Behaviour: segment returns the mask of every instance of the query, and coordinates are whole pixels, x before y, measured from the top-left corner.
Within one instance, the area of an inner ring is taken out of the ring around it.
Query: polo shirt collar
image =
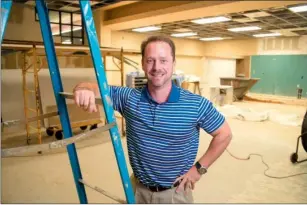
[[[167,102],[178,102],[179,100],[180,95],[180,91],[178,87],[173,83],[175,82],[172,82],[172,86],[170,94],[167,100]],[[150,96],[148,88],[148,84],[142,89],[141,96],[141,101],[143,102],[147,102],[151,101],[155,102],[153,98]]]

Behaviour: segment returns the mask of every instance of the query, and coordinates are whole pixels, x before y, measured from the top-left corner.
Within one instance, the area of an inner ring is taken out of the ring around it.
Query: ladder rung
[[[96,186],[93,186],[87,183],[82,179],[79,179],[79,182],[98,192],[110,198],[110,199],[114,199],[112,200],[119,202],[121,204],[126,204],[127,202],[125,200],[121,199],[116,196],[115,196],[100,188]]]
[[[36,109],[30,108],[26,108],[29,110],[36,113],[38,111]]]
[[[58,112],[49,112],[51,113],[47,113],[39,116],[32,117],[27,119],[26,122],[31,122],[40,120],[44,120],[45,118],[54,117],[52,116],[57,116],[58,114]]]
[[[74,100],[74,94],[72,93],[64,92],[60,92],[59,94],[64,97],[68,99],[70,99]],[[101,98],[96,98],[95,100],[96,104],[98,104],[102,105],[102,102]]]
[[[25,91],[35,93],[35,90],[25,89]]]
[[[31,129],[39,131],[40,129],[36,127],[29,125],[29,129],[30,127]]]

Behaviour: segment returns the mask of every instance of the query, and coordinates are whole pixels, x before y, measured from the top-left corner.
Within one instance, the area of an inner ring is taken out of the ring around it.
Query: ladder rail
[[[12,3],[13,3],[12,0],[2,0],[1,3],[1,34],[0,32],[1,38],[0,36],[1,40],[1,46],[2,44],[2,43],[5,32],[7,25],[8,19],[11,11]]]
[[[91,54],[92,59],[101,96],[106,117],[108,123],[116,122],[116,120],[112,102],[110,98],[109,89],[106,77],[105,70],[101,55],[99,43],[92,13],[90,2],[87,0],[79,0],[79,3],[83,20],[85,24],[85,28],[90,48]],[[126,163],[125,157],[122,146],[121,141],[120,135],[118,129],[118,125],[109,130],[117,163],[126,197],[128,203],[135,203],[134,193],[132,187]]]
[[[37,60],[37,56],[36,47],[34,43],[33,48],[33,53],[32,57],[33,61],[34,75],[34,83],[35,99],[36,117],[38,117],[41,115],[40,108],[40,102],[38,86],[38,72],[39,72]],[[39,143],[40,145],[42,142],[41,125],[41,120],[38,119],[36,123],[37,127],[37,135]]]
[[[63,87],[60,74],[59,67],[57,59],[52,35],[51,28],[48,11],[45,0],[36,0],[36,6],[39,18],[40,26],[41,31],[44,43],[45,51],[47,55],[47,59],[50,75],[51,76],[53,89],[56,102],[59,112],[60,116],[60,120],[63,130],[64,138],[70,138],[72,135],[72,131],[65,98],[61,97],[59,93],[63,91]],[[85,192],[85,188],[83,184],[79,182],[79,179],[82,179],[82,175],[77,154],[75,144],[71,144],[67,146],[69,158],[77,191],[80,202],[84,204],[88,203],[87,197]]]
[[[79,139],[80,136],[72,137],[72,131],[65,98],[59,93],[63,93],[63,87],[62,83],[52,35],[51,28],[47,6],[45,0],[36,0],[36,7],[39,18],[40,27],[43,39],[44,48],[47,55],[47,60],[57,107],[59,111],[60,120],[64,136],[64,140],[60,142],[54,142],[47,146],[43,144],[35,146],[30,146],[26,148],[21,148],[15,151],[19,152],[26,149],[32,149],[41,151],[41,148],[51,149],[66,146],[78,195],[80,203],[88,203],[83,181],[75,145],[75,141]],[[124,154],[121,143],[117,124],[112,102],[109,95],[109,90],[102,60],[91,8],[89,1],[79,0],[79,3],[86,30],[87,36],[89,40],[90,49],[98,83],[102,99],[102,103],[106,114],[108,125],[113,127],[106,127],[103,129],[108,129],[111,137],[116,158],[126,197],[128,203],[135,203],[134,195],[126,163]],[[12,4],[12,0],[5,1],[1,1],[1,13],[3,17],[1,24],[1,45],[2,42],[11,8]],[[8,151],[5,153],[9,155],[13,154],[12,149],[1,151]],[[26,65],[23,70],[24,74],[26,74],[27,68]],[[90,133],[102,131],[99,128]],[[33,71],[37,76],[37,69]],[[83,134],[84,138],[90,134]],[[26,96],[26,90],[24,90],[24,95]],[[34,90],[38,90],[36,86]],[[29,110],[25,109],[25,113]],[[28,125],[26,129],[30,129]],[[37,119],[38,115],[34,118]]]
[[[23,62],[22,75],[23,83],[22,81],[23,86],[23,90],[24,106],[24,111],[25,119],[26,121],[29,117],[28,100],[28,96],[26,91],[27,87],[26,78],[27,78],[26,73],[26,68],[27,62],[26,57],[27,57],[25,53],[23,53]],[[27,144],[29,144],[30,138],[30,126],[28,122],[25,123],[26,133],[26,140]]]

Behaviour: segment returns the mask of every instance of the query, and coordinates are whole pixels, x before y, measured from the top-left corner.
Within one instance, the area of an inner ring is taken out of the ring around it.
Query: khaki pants
[[[179,193],[176,192],[176,187],[164,191],[158,192],[153,192],[145,187],[145,186],[138,182],[134,175],[131,175],[130,179],[132,184],[135,195],[135,199],[137,204],[156,204],[160,203],[169,204],[175,204],[190,203],[194,203],[192,192],[192,190],[190,189],[186,191],[183,191]]]

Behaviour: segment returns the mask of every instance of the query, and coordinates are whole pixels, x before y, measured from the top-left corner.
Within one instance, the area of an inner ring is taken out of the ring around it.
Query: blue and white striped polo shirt
[[[110,86],[110,93],[114,108],[122,114],[126,121],[127,142],[129,158],[134,174],[143,184],[152,186],[156,185],[171,186],[176,178],[186,173],[194,164],[198,149],[200,128],[203,128],[207,133],[211,133],[220,127],[225,119],[213,106],[211,102],[204,98],[174,85],[173,83],[170,95],[167,102],[160,104],[154,101],[151,97],[146,86],[141,90],[125,87]]]

